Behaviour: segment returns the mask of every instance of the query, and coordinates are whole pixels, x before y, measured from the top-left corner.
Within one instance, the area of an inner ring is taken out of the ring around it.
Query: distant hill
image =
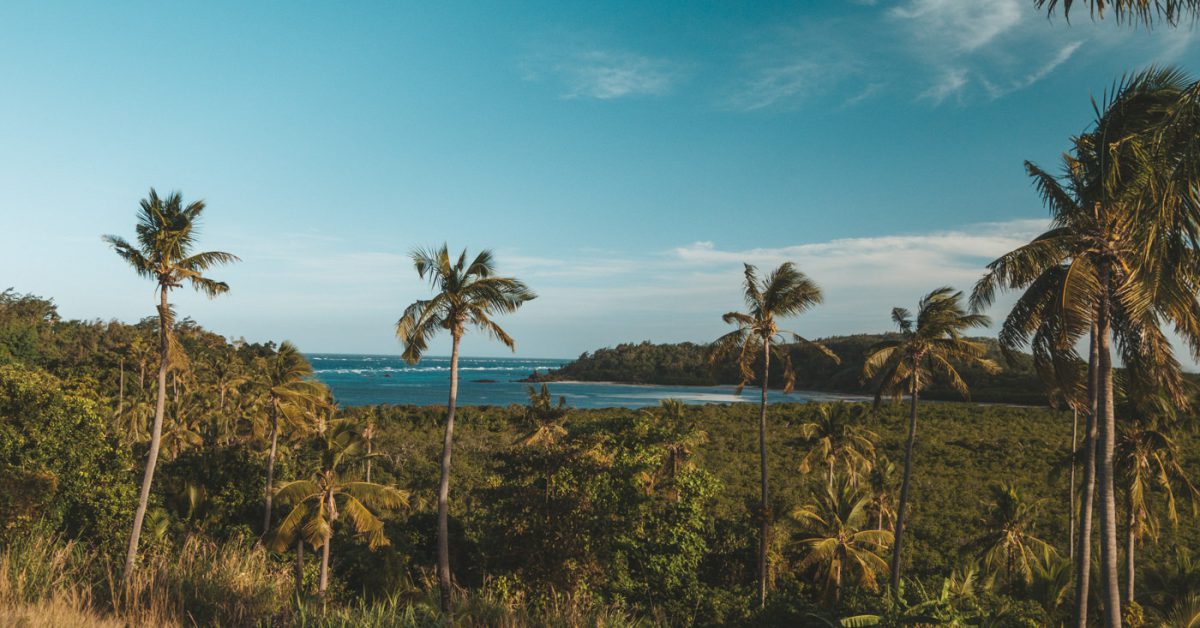
[[[657,344],[646,341],[639,343],[628,343],[584,353],[560,368],[532,378],[538,381],[606,381],[626,383],[672,385],[710,385],[739,383],[739,374],[735,365],[731,362],[710,367],[704,358],[709,345],[687,342],[683,343]],[[874,393],[860,380],[866,349],[883,339],[896,338],[895,334],[860,334],[825,338],[819,341],[841,358],[841,364],[835,364],[814,350],[797,345],[785,345],[796,370],[798,389],[865,394]],[[1046,403],[1045,388],[1036,375],[1029,354],[1017,354],[1011,362],[1004,360],[996,340],[988,338],[976,338],[988,344],[988,355],[1003,366],[1002,373],[990,375],[977,368],[964,368],[960,372],[970,388],[973,401],[1038,405]],[[928,399],[959,400],[959,395],[946,386],[937,384],[922,394]],[[780,365],[772,364],[770,381],[772,387],[783,387]]]

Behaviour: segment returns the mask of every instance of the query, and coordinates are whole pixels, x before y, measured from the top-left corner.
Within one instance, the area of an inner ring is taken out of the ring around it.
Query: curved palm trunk
[[[453,332],[447,420],[441,462],[441,472],[438,495],[438,564],[437,569],[440,593],[441,610],[447,614],[450,610],[452,581],[449,560],[448,537],[448,503],[453,437],[458,381],[458,366],[460,334]]]
[[[159,326],[160,362],[155,412],[147,461],[139,494],[139,500],[135,513],[123,573],[124,582],[128,584],[132,576],[137,555],[141,531],[148,504],[150,491],[160,447],[166,400],[166,385],[169,366],[168,360],[169,344],[168,340],[169,308],[167,300],[167,288],[160,285]]]
[[[1113,374],[1110,350],[1110,322],[1108,304],[1104,302],[1101,306],[1097,335],[1099,350],[1098,360],[1100,389],[1099,399],[1101,411],[1098,424],[1097,479],[1100,495],[1100,519],[1102,598],[1104,602],[1104,625],[1109,628],[1120,628],[1122,620],[1121,615],[1117,549],[1117,517],[1114,481],[1115,412],[1113,394]],[[1107,277],[1103,277],[1102,285],[1107,285]]]
[[[764,351],[764,362],[761,392],[759,435],[760,459],[761,494],[760,516],[761,520],[760,530],[758,563],[759,577],[759,595],[760,607],[765,607],[768,574],[767,555],[769,528],[770,523],[768,515],[769,500],[766,437],[770,350],[770,337],[764,339],[763,345]]]
[[[278,430],[278,417],[276,404],[272,400],[271,411],[271,442],[268,460],[264,499],[264,516],[262,530],[264,536],[270,529],[273,501],[273,481],[274,469],[277,452]]]
[[[1085,432],[1083,444],[1085,454],[1079,515],[1079,530],[1075,552],[1075,628],[1087,628],[1088,620],[1088,606],[1091,569],[1092,529],[1098,431],[1097,427],[1099,410],[1099,349],[1095,327],[1093,327],[1089,345],[1088,383],[1089,409],[1085,423]]]
[[[1069,557],[1073,559],[1075,551],[1076,499],[1076,470],[1077,464],[1076,459],[1078,448],[1078,410],[1073,408],[1071,463],[1071,467],[1069,485]]]
[[[898,597],[901,574],[901,557],[904,528],[910,488],[912,461],[915,439],[918,413],[919,385],[919,376],[914,365],[910,393],[910,416],[908,432],[905,449],[904,468],[894,530],[894,541],[890,575],[890,583],[893,596]]]

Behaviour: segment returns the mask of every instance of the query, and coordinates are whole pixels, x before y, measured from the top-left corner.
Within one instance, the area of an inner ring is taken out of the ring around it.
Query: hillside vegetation
[[[688,342],[658,344],[645,341],[640,343],[626,343],[585,353],[560,368],[532,377],[533,381],[605,381],[642,384],[680,385],[736,385],[741,378],[736,364],[728,360],[710,364],[708,359],[709,345]],[[790,355],[796,372],[797,389],[871,395],[874,391],[861,375],[867,350],[880,341],[898,338],[897,334],[860,334],[826,338],[818,340],[840,358],[840,364],[836,364],[817,352],[799,345],[786,345],[782,348]],[[1045,387],[1033,369],[1032,359],[1028,354],[1013,352],[1008,356],[1003,355],[995,338],[977,338],[987,344],[987,356],[1005,366],[999,374],[989,374],[978,368],[966,367],[959,369],[974,401],[1040,405],[1047,403]],[[924,391],[923,396],[933,399],[952,400],[962,398],[940,381]],[[783,386],[782,366],[776,362],[772,366],[770,383],[774,389]]]
[[[802,625],[840,616],[870,614],[890,623],[925,614],[1017,626],[1054,624],[1069,612],[1058,566],[1067,554],[1067,474],[1071,434],[1071,413],[1045,409],[946,403],[924,408],[906,564],[908,601],[900,607],[875,594],[876,584],[848,580],[842,601],[830,603],[827,573],[807,560],[803,542],[812,530],[791,513],[817,499],[829,482],[824,463],[804,460],[814,448],[807,426],[826,408],[874,435],[870,460],[879,473],[862,475],[868,528],[887,527],[899,477],[881,471],[901,458],[904,410],[898,406],[781,404],[769,407],[773,594],[765,610],[753,606],[758,456],[752,404],[670,407],[647,410],[555,410],[536,395],[529,406],[463,408],[460,412],[451,525],[457,591],[454,616],[461,625]],[[372,549],[368,538],[340,525],[334,528],[328,592],[316,598],[317,560],[305,561],[297,602],[294,550],[275,551],[258,545],[268,443],[261,426],[266,393],[254,383],[262,363],[278,353],[273,345],[232,344],[185,320],[176,327],[190,360],[173,375],[162,466],[152,497],[143,566],[129,592],[114,586],[145,440],[147,392],[138,380],[155,358],[142,365],[129,348],[151,334],[154,325],[60,320],[50,301],[6,292],[0,302],[0,514],[0,623],[39,625],[193,625],[435,625],[441,621],[433,581],[437,472],[444,408],[394,406],[349,408],[342,417],[370,430],[373,456],[348,459],[343,474],[389,485],[412,494],[407,508],[378,511],[388,543]],[[1001,570],[988,575],[977,560],[979,541],[990,537],[1002,484],[1014,486],[1033,509],[1024,531],[1057,550],[1035,560],[1029,579]],[[1175,554],[1200,551],[1196,520],[1186,517],[1143,548],[1138,591],[1150,616],[1162,616],[1182,593],[1163,584],[1200,576]],[[319,442],[299,434],[283,443],[277,474],[285,480],[305,477],[322,467]],[[1177,443],[1188,472],[1200,473],[1200,439],[1188,434]]]

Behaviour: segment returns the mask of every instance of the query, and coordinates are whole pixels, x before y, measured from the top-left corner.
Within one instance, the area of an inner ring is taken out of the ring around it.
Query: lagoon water
[[[390,404],[443,405],[447,400],[449,377],[449,357],[426,357],[418,365],[408,365],[397,355],[309,354],[309,358],[319,379],[331,388],[337,402],[347,406],[386,403]],[[554,382],[549,385],[553,395],[566,397],[569,406],[579,408],[621,407],[636,408],[658,405],[663,398],[676,398],[688,404],[758,402],[757,390],[747,389],[740,397],[733,386],[663,386],[620,384],[597,382]],[[502,405],[527,403],[526,384],[519,381],[536,371],[544,373],[570,361],[562,359],[501,358],[475,358],[461,357],[460,365],[459,403],[463,405]],[[794,402],[857,399],[861,397],[816,392],[796,391],[788,395],[773,390],[770,395],[771,402],[790,401]]]

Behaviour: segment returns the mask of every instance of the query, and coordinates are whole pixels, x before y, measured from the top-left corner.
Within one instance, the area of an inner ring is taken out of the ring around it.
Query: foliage
[[[24,494],[25,490],[39,487],[46,491],[45,508],[38,513],[69,534],[109,545],[121,542],[111,536],[113,530],[123,527],[132,509],[134,489],[128,470],[132,464],[130,453],[111,432],[98,403],[65,390],[61,382],[45,372],[9,365],[0,367],[0,467],[17,470],[0,476],[0,494],[7,503],[38,494]],[[3,511],[1,523],[8,527],[17,524],[11,517],[30,519],[27,507]]]

